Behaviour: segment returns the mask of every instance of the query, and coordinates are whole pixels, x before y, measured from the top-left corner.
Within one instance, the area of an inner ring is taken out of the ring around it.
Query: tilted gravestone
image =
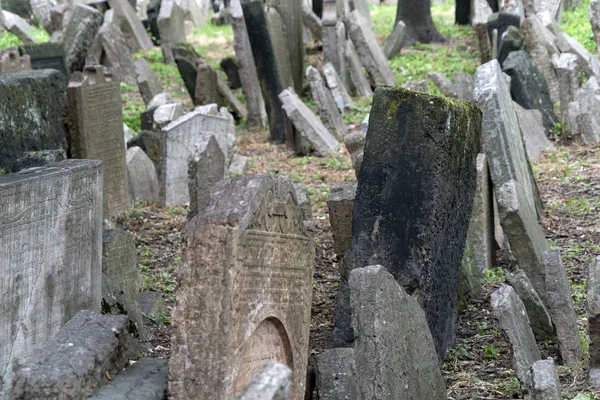
[[[148,105],[154,96],[158,95],[163,91],[162,86],[155,73],[151,68],[146,60],[140,57],[135,63],[136,80],[140,93],[145,104]]]
[[[354,350],[351,348],[336,348],[332,349],[326,349],[317,356],[316,365],[316,385],[320,400],[326,400],[355,399],[359,398],[358,393],[357,374],[354,357]]]
[[[66,60],[69,72],[82,71],[85,65],[85,61],[92,43],[103,21],[103,15],[97,9],[84,5],[78,4],[74,6],[72,17],[64,32],[63,47],[65,52]]]
[[[24,56],[19,56],[18,48],[15,47],[0,51],[0,75],[3,75],[11,73],[31,70],[31,66],[30,57],[26,55]]]
[[[132,54],[142,50],[152,49],[153,45],[146,30],[137,16],[135,10],[127,0],[108,0],[110,7],[115,10],[116,15],[120,17],[122,22],[121,28],[127,41]]]
[[[312,96],[317,105],[320,117],[323,123],[332,134],[339,140],[343,139],[347,131],[347,129],[340,112],[330,91],[325,84],[320,72],[316,68],[309,66],[306,72],[306,76],[311,88]]]
[[[307,364],[314,255],[314,245],[304,229],[293,186],[289,181],[264,176],[249,175],[219,182],[207,209],[189,222],[184,231],[184,247],[177,291],[177,303],[172,315],[173,326],[172,353],[169,363],[169,387],[172,397],[180,399],[205,398],[231,398],[242,393],[255,373],[271,361],[281,363],[292,369],[291,400],[303,399]],[[214,309],[219,309],[220,318],[215,319]]]
[[[214,136],[210,135],[199,139],[190,155],[188,166],[190,206],[188,215],[192,217],[199,213],[203,212],[210,203],[211,190],[218,182],[224,178],[226,158],[217,141]]]
[[[373,92],[369,83],[364,73],[364,69],[360,61],[354,45],[351,40],[346,40],[344,46],[345,60],[347,64],[349,77],[351,80],[357,96],[367,98],[372,96]]]
[[[122,105],[119,82],[112,80],[110,76],[105,76],[104,69],[93,57],[87,60],[83,73],[77,72],[72,75],[68,87],[68,111],[69,139],[72,158],[98,159],[103,161],[104,185],[103,209],[105,218],[116,216],[124,212],[129,205],[128,181],[123,130]]]
[[[44,69],[55,69],[62,73],[66,87],[67,77],[69,76],[66,62],[65,53],[61,45],[57,43],[51,43],[47,43],[32,45],[25,45],[19,46],[19,52],[22,56],[27,54],[30,58],[31,66],[33,70]]]
[[[131,84],[135,84],[137,80],[133,57],[126,43],[125,37],[117,24],[105,22],[101,27],[96,38],[100,48],[100,54],[99,61],[104,65],[111,68],[114,79]]]
[[[197,65],[200,56],[194,48],[194,47],[189,44],[183,43],[179,43],[172,48],[173,58],[176,64],[185,86],[192,100],[194,100],[196,95]]]
[[[465,243],[476,185],[476,159],[481,146],[481,113],[475,106],[422,93],[384,87],[380,87],[375,92],[354,207],[352,250],[346,253],[340,293],[335,314],[334,344],[338,347],[349,346],[353,340],[348,280],[351,270],[378,263],[386,267],[409,294],[419,291],[421,300],[440,360],[454,342],[457,310],[457,295],[460,263]]]
[[[561,385],[557,371],[553,360],[550,356],[548,359],[536,361],[531,367],[531,400],[560,400],[563,398],[561,392]]]
[[[272,7],[266,7],[265,14],[268,29],[273,49],[274,58],[276,62],[279,75],[282,83],[285,88],[294,87],[294,78],[292,68],[290,53],[286,39],[285,30],[286,29],[283,17],[279,9]]]
[[[543,118],[542,113],[538,110],[526,110],[515,102],[514,107],[516,112],[519,125],[529,160],[533,161],[539,159],[543,151],[548,150],[554,150],[554,146],[547,137],[545,129],[543,125]]]
[[[35,38],[34,36],[35,32],[33,27],[22,18],[15,14],[11,13],[7,11],[2,11],[3,15],[3,20],[4,26],[7,30],[18,38],[21,42],[26,43],[35,43]]]
[[[99,311],[101,291],[102,201],[102,178],[101,161],[70,160],[0,177],[0,277],[0,296],[3,300],[0,306],[0,337],[3,344],[0,348],[0,398],[9,398],[13,358],[25,356],[36,347],[57,334],[62,325],[83,308]]]
[[[160,32],[161,42],[161,46],[164,62],[168,64],[173,63],[175,60],[172,48],[178,44],[186,42],[185,25],[184,26],[185,16],[184,11],[175,0],[163,0],[158,17],[158,27]]]
[[[130,197],[132,201],[139,201],[152,203],[159,201],[159,188],[158,179],[155,167],[152,161],[141,148],[134,146],[128,149],[126,153],[126,160],[128,172],[128,176]]]
[[[0,169],[10,171],[15,161],[26,151],[57,149],[65,145],[65,134],[62,120],[64,115],[66,98],[63,78],[59,72],[51,70],[39,70],[22,72],[0,76]],[[27,109],[27,113],[22,112]]]

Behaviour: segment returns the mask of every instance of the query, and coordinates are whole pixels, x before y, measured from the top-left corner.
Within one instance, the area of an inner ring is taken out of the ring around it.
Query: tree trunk
[[[455,0],[455,23],[458,25],[469,25],[470,21],[471,7],[471,0]]]
[[[431,14],[431,0],[398,0],[396,20],[395,24],[401,20],[406,24],[407,33],[412,41],[417,41],[421,43],[442,42],[446,40],[439,32],[435,26]]]

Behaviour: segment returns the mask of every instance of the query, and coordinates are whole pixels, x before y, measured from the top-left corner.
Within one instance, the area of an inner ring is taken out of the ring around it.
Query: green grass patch
[[[23,43],[18,37],[11,33],[7,31],[0,37],[0,49],[4,49],[16,46],[22,45]],[[33,27],[33,33],[32,35],[36,43],[44,43],[48,41],[50,37],[46,30],[42,29],[44,28]]]
[[[580,43],[593,54],[596,54],[596,45],[588,15],[588,8],[590,1],[588,0],[583,0],[582,7],[563,12],[560,27],[564,32],[571,36]]]

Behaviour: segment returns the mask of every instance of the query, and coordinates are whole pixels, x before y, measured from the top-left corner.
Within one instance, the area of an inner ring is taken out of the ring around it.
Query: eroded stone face
[[[204,212],[192,219],[185,228],[183,262],[180,268],[176,306],[173,313],[172,355],[169,368],[170,377],[169,390],[173,399],[212,398],[231,398],[241,394],[257,371],[271,361],[287,365],[293,372],[292,399],[303,399],[307,361],[314,248],[312,242],[305,233],[294,189],[289,181],[262,176],[245,176],[219,182],[215,188],[209,205]]]

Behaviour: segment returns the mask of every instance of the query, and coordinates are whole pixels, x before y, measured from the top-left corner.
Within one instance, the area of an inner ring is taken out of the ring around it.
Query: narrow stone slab
[[[521,27],[525,36],[526,47],[530,49],[537,45],[545,47],[550,57],[555,54],[559,53],[558,47],[555,45],[556,38],[555,34],[548,29],[537,15],[530,15],[523,22]]]
[[[99,315],[87,309],[78,313],[60,329],[57,335],[44,344],[36,348],[30,357],[18,360],[14,369],[12,399],[21,400],[40,398],[55,400],[66,398],[88,398],[101,386],[109,382],[108,376],[114,376],[128,364],[129,337],[127,316]]]
[[[137,83],[134,61],[123,34],[117,24],[113,23],[104,23],[98,32],[96,40],[100,43],[102,51],[100,60],[102,60],[107,66],[111,68],[113,76],[120,81],[132,84]]]
[[[253,376],[244,393],[233,400],[285,400],[290,398],[291,392],[292,371],[286,366],[280,363],[274,363],[267,365]]]
[[[352,247],[352,220],[357,183],[350,183],[348,184],[336,185],[332,186],[330,194],[328,197],[327,202],[330,223],[333,231],[334,245],[334,250],[339,260],[343,259],[344,255]]]
[[[76,4],[73,8],[73,14],[69,23],[65,29],[63,43],[68,70],[70,73],[83,70],[88,52],[103,21],[103,15],[95,8],[80,4]]]
[[[330,91],[325,84],[320,72],[315,68],[310,65],[307,69],[306,74],[307,80],[311,88],[312,96],[318,107],[320,117],[322,122],[333,135],[339,140],[343,139],[347,131],[346,126],[343,120],[342,116]]]
[[[528,159],[533,161],[539,159],[543,151],[552,151],[556,148],[548,139],[543,124],[543,116],[539,110],[526,110],[517,103],[515,101],[514,106],[517,115],[518,123],[520,128]]]
[[[472,75],[468,73],[464,72],[455,72],[453,76],[454,82],[454,91],[456,94],[458,99],[469,102],[473,102],[474,83]]]
[[[12,358],[26,356],[38,346],[58,333],[65,321],[73,317],[80,310],[88,308],[99,312],[101,295],[102,178],[101,161],[70,160],[12,174],[0,176],[0,196],[8,207],[0,215],[0,246],[3,250],[0,254],[0,269],[5,280],[13,283],[0,287],[0,295],[3,299],[0,315],[0,338],[3,344],[0,348],[0,398],[9,398],[12,379]],[[43,206],[44,213],[33,212]],[[36,332],[32,336],[26,332]]]
[[[32,69],[36,70],[39,69],[53,69],[57,70],[63,74],[63,79],[66,85],[68,75],[69,76],[66,62],[65,53],[61,45],[56,43],[51,43],[47,43],[32,45],[25,45],[19,46],[19,51],[21,55],[29,55]]]
[[[188,161],[188,167],[190,204],[188,216],[192,217],[199,213],[203,212],[210,203],[211,190],[218,182],[224,178],[225,166],[225,156],[214,136],[211,135],[201,138],[197,141]]]
[[[293,183],[294,188],[296,192],[296,195],[298,203],[298,207],[300,208],[301,214],[303,221],[312,220],[312,205],[310,199],[310,195],[305,185],[301,183]]]
[[[514,291],[512,287],[504,285],[491,294],[491,304],[494,316],[498,321],[501,329],[508,339],[512,348],[513,358],[513,366],[518,379],[521,383],[526,385],[529,381],[529,370],[535,361],[539,361],[541,358],[524,304]]]
[[[473,105],[417,92],[381,87],[376,90],[369,121],[369,126],[354,206],[352,250],[346,253],[340,293],[334,319],[335,324],[334,341],[336,347],[345,347],[352,343],[353,338],[349,323],[350,319],[348,277],[351,270],[374,261],[386,266],[409,293],[419,292],[440,360],[454,341],[459,269],[466,239],[476,185],[476,160],[480,147],[480,111]],[[461,144],[459,153],[453,145],[457,143]]]
[[[348,92],[342,82],[333,64],[329,63],[325,63],[323,70],[327,84],[335,101],[337,105],[339,110],[343,113],[354,107],[354,103]]]
[[[351,40],[346,40],[344,45],[345,55],[345,59],[347,63],[349,76],[351,80],[357,96],[369,98],[374,94],[368,81],[364,73],[364,69],[356,51],[356,48]]]
[[[355,363],[353,348],[337,348],[325,350],[317,356],[316,381],[316,385],[320,400],[331,400],[354,399],[360,398],[359,391],[357,384],[357,373]]]
[[[360,170],[364,156],[364,147],[366,139],[366,132],[364,132],[359,130],[346,136],[344,139],[344,143],[347,149],[351,156],[353,169],[354,169],[356,177],[358,178]]]
[[[236,176],[245,174],[248,167],[248,157],[242,155],[238,153],[235,153],[232,158],[228,170],[230,176]]]
[[[354,44],[361,61],[368,73],[372,82],[376,86],[380,86],[385,85],[390,86],[394,86],[396,81],[395,76],[389,65],[387,60],[376,39],[373,32],[369,30],[361,14],[357,11],[354,11],[347,16],[349,26],[348,33]]]
[[[390,60],[398,54],[407,42],[406,26],[403,21],[398,21],[389,37],[386,39],[386,43],[384,49],[384,53],[387,59]]]
[[[33,27],[27,23],[24,19],[19,16],[8,11],[2,11],[0,8],[0,12],[2,12],[3,16],[4,27],[10,32],[16,36],[21,41],[26,44],[31,43],[35,43],[34,32]]]
[[[427,75],[444,95],[451,98],[459,98],[455,90],[453,82],[447,77],[443,74],[435,71],[431,71],[427,73]]]
[[[110,7],[115,10],[116,15],[120,16],[122,21],[121,26],[131,52],[135,53],[141,50],[145,50],[153,48],[153,44],[146,30],[137,15],[135,10],[127,0],[108,0]]]
[[[600,113],[600,100],[596,97],[596,93],[600,90],[600,85],[595,77],[590,77],[587,82],[578,89],[575,95],[575,102],[570,102],[566,118],[571,131],[572,135],[576,136],[578,135],[583,143],[591,145],[600,143],[600,123],[599,119]]]
[[[359,372],[357,379],[360,392],[365,399],[384,399],[388,400],[405,398],[424,399],[446,399],[446,391],[434,345],[434,341],[428,328],[425,316],[417,301],[408,295],[383,266],[378,265],[354,269],[350,275],[351,301],[353,311],[352,325],[356,335],[354,350],[356,367]]]
[[[321,122],[303,102],[291,88],[282,92],[279,96],[288,117],[293,123],[302,138],[308,142],[318,155],[324,157],[332,154],[336,154],[339,149],[339,143]]]
[[[552,63],[557,74],[559,84],[561,113],[564,119],[568,111],[568,106],[575,98],[576,93],[583,83],[584,79],[584,74],[580,64],[580,60],[579,57],[571,53],[562,53],[562,54],[552,56]]]
[[[581,60],[584,71],[590,76],[600,77],[600,61],[596,56],[592,55],[589,51],[573,38],[564,32],[559,32],[556,37],[556,45],[562,53],[568,52],[577,55]]]
[[[186,42],[185,23],[185,10],[174,0],[162,0],[160,10],[157,21],[161,39],[161,48],[164,62],[170,64],[175,61],[172,48],[178,44]]]
[[[552,357],[545,360],[536,361],[531,368],[532,391],[531,396],[531,400],[559,400],[563,399],[561,392],[561,385]]]
[[[177,302],[172,314],[173,328],[171,357],[169,361],[169,386],[171,395],[180,399],[214,398],[229,399],[243,393],[255,374],[269,363],[282,363],[292,370],[290,400],[303,400],[307,365],[314,256],[314,245],[304,229],[293,185],[287,180],[255,175],[246,176],[222,181],[216,186],[208,208],[189,222],[184,231],[182,261],[178,273]],[[221,317],[216,320],[214,312],[217,308]]]
[[[538,44],[529,48],[529,53],[535,63],[545,78],[553,104],[560,102],[560,86],[557,74],[551,61],[551,56],[546,48]]]
[[[134,146],[127,150],[126,155],[126,161],[128,173],[130,198],[134,201],[140,201],[148,203],[158,202],[159,188],[158,180],[155,167],[151,160],[141,148]]]
[[[136,80],[140,93],[145,104],[148,105],[152,98],[163,91],[162,86],[155,73],[144,58],[139,58],[135,63]]]
[[[149,358],[145,357],[140,359],[113,378],[111,382],[101,388],[89,400],[162,400],[166,398],[167,392],[168,370],[168,363],[166,359]]]
[[[322,40],[322,22],[321,18],[314,13],[313,10],[308,7],[303,6],[303,19],[304,25],[310,32],[315,40]]]
[[[595,388],[600,388],[600,257],[597,257],[589,267],[587,286],[587,301],[588,307],[587,311],[588,317],[589,353],[589,383]]]

